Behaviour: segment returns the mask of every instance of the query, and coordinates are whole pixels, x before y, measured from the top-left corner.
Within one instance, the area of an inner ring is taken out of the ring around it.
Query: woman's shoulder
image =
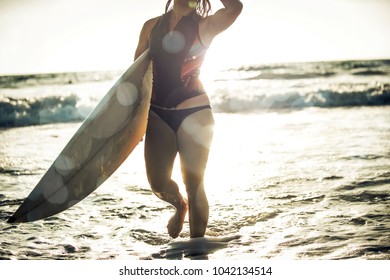
[[[150,30],[153,28],[162,16],[157,16],[159,17],[155,17],[148,20],[144,23],[144,28]]]

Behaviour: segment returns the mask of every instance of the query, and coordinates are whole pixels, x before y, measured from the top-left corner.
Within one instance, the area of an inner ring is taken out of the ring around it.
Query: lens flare
[[[197,1],[189,1],[188,5],[191,9],[195,9],[197,6]]]
[[[64,155],[60,155],[55,162],[54,165],[56,169],[59,174],[65,176],[67,175],[74,169],[75,165],[72,159],[72,158],[69,157]]]
[[[62,188],[61,188],[51,196],[49,197],[48,198],[49,203],[54,204],[61,204],[65,202],[68,198],[69,194],[68,190],[64,187]]]
[[[214,124],[205,125],[200,123],[197,119],[193,118],[187,118],[183,121],[182,126],[185,132],[192,137],[193,141],[202,146],[208,149],[210,149],[211,143],[211,141],[213,137],[214,129]]]
[[[117,98],[120,104],[124,106],[132,106],[137,99],[138,97],[138,91],[137,87],[133,84],[129,82],[126,82],[119,85],[117,91]]]
[[[183,34],[181,32],[177,31],[172,31],[165,35],[162,42],[163,46],[163,48],[167,53],[174,54],[178,53],[184,49],[185,45],[185,38]]]

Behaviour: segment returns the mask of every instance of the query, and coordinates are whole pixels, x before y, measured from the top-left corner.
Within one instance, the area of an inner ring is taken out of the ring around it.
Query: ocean
[[[146,178],[142,142],[124,163],[102,186],[80,203],[60,214],[37,222],[14,225],[5,222],[30,192],[89,113],[120,75],[121,71],[40,74],[36,75],[13,75],[0,77],[0,259],[124,260],[189,259],[233,260],[241,259],[326,260],[354,259],[375,260],[390,260],[390,60],[369,60],[251,65],[205,74],[203,78],[211,100],[216,122],[215,133],[205,180],[210,206],[210,218],[205,238],[189,240],[189,228],[187,219],[179,239],[173,240],[167,235],[166,224],[173,212],[172,208],[152,194]],[[178,161],[173,175],[184,193]]]

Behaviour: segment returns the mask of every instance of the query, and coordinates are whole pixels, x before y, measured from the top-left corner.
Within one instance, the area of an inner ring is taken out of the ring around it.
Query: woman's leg
[[[178,139],[178,146],[181,162],[181,167],[183,178],[188,196],[189,212],[190,234],[191,238],[199,237],[203,237],[205,233],[208,221],[209,211],[209,207],[204,188],[204,175],[207,162],[214,129],[214,119],[210,109],[204,109],[188,116],[181,125],[177,133]]]
[[[171,204],[176,208],[176,212],[169,221],[167,226],[169,235],[173,238],[176,238],[182,230],[184,220],[187,210],[187,206],[182,196],[176,183],[171,178],[174,161],[177,154],[177,144],[176,135],[170,127],[153,112],[151,111],[149,115],[148,125],[145,140],[145,156],[147,177],[154,193],[161,199]]]

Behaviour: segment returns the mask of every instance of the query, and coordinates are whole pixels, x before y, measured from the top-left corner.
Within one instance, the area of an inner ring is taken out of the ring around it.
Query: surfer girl
[[[199,79],[199,71],[207,50],[215,36],[222,32],[232,25],[242,11],[242,3],[238,0],[220,0],[224,7],[210,15],[211,5],[209,0],[167,0],[165,13],[161,16],[146,21],[141,31],[138,45],[135,54],[135,59],[148,49],[153,62],[153,82],[151,103],[145,142],[145,156],[147,177],[153,191],[159,198],[169,203],[175,207],[175,213],[169,221],[167,226],[169,235],[173,238],[177,238],[182,229],[187,210],[189,214],[190,238],[203,237],[208,223],[209,207],[204,187],[204,175],[213,134],[214,121],[209,99],[205,92]],[[187,194],[188,200],[183,197],[179,191],[178,185],[171,178],[174,162],[178,153],[180,157],[181,171]]]

